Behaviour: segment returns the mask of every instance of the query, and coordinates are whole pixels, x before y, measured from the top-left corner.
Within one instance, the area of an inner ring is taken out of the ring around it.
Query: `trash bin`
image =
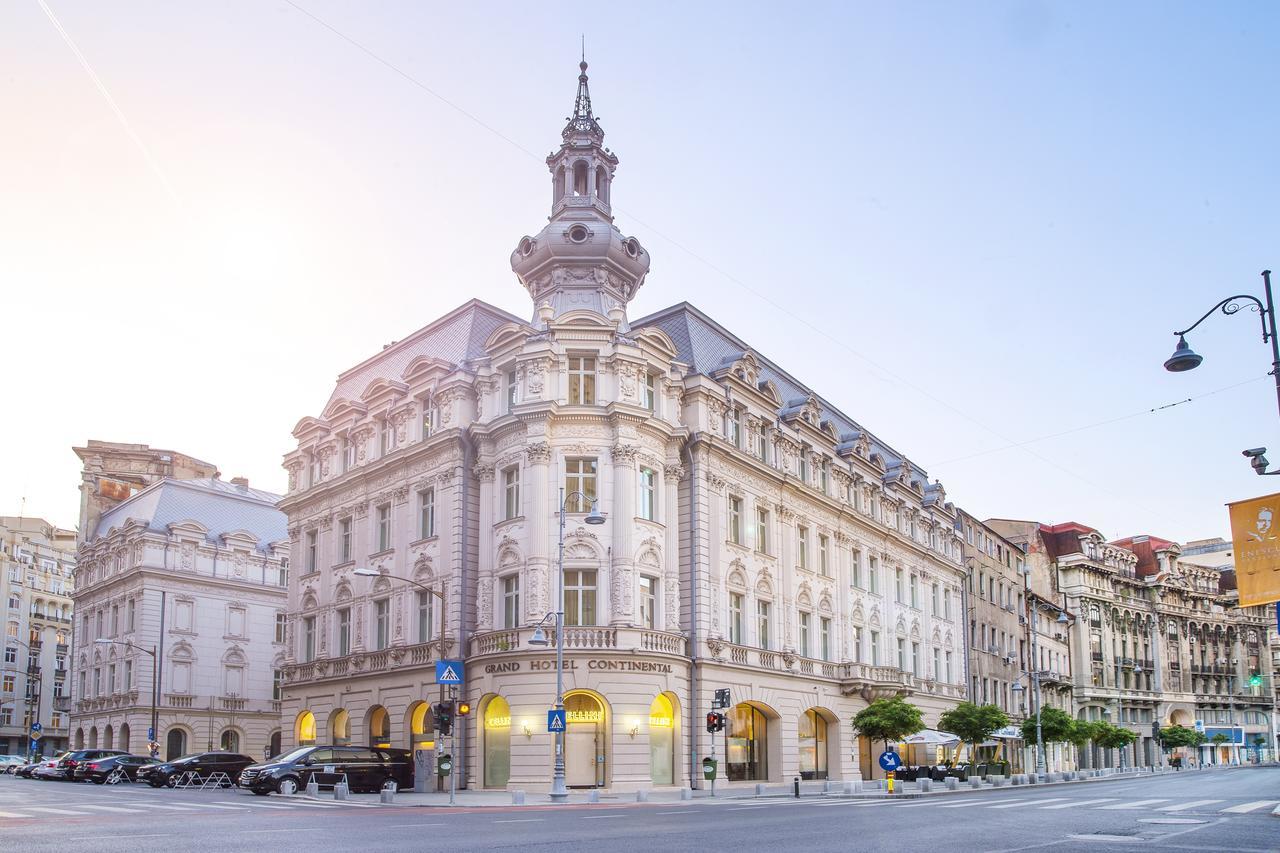
[[[447,754],[443,754],[438,757],[437,764],[438,774],[443,776],[451,773],[452,767],[453,765],[451,756]]]
[[[718,762],[715,758],[707,757],[702,760],[702,765],[704,780],[712,781],[716,780]]]

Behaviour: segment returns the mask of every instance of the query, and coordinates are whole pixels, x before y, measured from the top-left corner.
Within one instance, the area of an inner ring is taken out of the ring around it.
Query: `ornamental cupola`
[[[536,235],[522,237],[511,257],[512,268],[535,302],[535,320],[545,320],[549,312],[540,309],[548,305],[551,319],[573,310],[588,309],[607,316],[616,308],[624,310],[643,282],[650,266],[649,254],[634,237],[625,237],[613,223],[611,193],[618,157],[603,145],[604,133],[592,110],[585,61],[581,62],[574,108],[563,130],[561,146],[546,159],[552,178],[552,206],[548,224]]]

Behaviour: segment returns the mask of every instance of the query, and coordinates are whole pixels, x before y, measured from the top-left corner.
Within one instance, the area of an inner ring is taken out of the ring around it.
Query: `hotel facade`
[[[511,266],[533,301],[532,321],[473,300],[343,373],[323,409],[295,426],[296,448],[285,456],[291,564],[282,710],[284,744],[349,743],[434,749],[430,704],[440,699],[433,663],[441,658],[464,661],[463,697],[476,709],[456,724],[455,769],[467,787],[546,790],[555,748],[545,714],[555,701],[555,648],[530,644],[533,630],[558,608],[558,569],[563,562],[567,785],[624,790],[701,783],[700,761],[714,752],[728,784],[878,776],[877,745],[858,741],[851,717],[877,697],[906,696],[923,709],[927,726],[965,696],[965,569],[955,507],[923,470],[698,309],[684,303],[633,321],[627,307],[649,272],[649,252],[612,221],[612,183],[618,163],[592,113],[584,62],[573,115],[547,163],[552,176],[552,214],[542,231],[518,240]],[[713,740],[703,724],[716,689],[729,689],[728,727]],[[607,518],[603,526],[584,523],[593,504]]]

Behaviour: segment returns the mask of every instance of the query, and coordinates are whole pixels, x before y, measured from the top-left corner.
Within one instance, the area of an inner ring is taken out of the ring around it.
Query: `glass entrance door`
[[[599,701],[589,694],[576,694],[565,697],[567,722],[565,745],[566,785],[570,787],[599,787],[605,784],[605,721],[603,709]]]

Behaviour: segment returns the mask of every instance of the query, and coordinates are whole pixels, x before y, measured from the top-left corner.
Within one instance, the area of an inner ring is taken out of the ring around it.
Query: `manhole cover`
[[[1171,825],[1202,824],[1208,821],[1185,818],[1155,818],[1153,819],[1139,819],[1139,823]]]

